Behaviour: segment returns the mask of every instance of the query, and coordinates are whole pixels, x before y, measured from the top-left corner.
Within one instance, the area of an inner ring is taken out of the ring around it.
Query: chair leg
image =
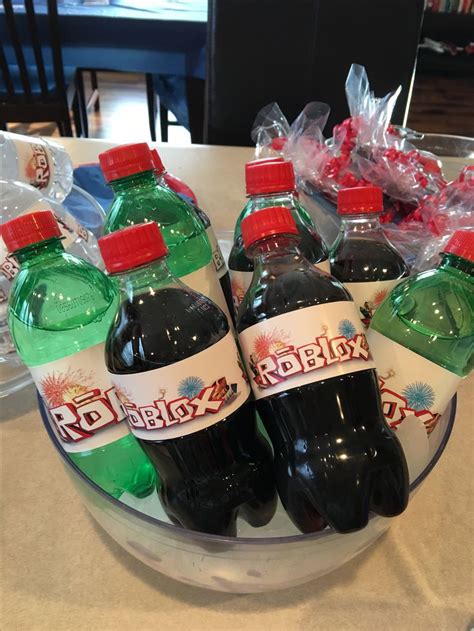
[[[95,93],[94,110],[96,112],[100,110],[100,106],[99,93],[98,84],[97,73],[95,70],[91,70],[90,75],[91,85],[93,93]]]
[[[72,137],[73,135],[72,127],[70,119],[68,114],[67,118],[57,121],[56,123],[58,127],[61,136],[65,136]]]
[[[81,115],[78,102],[77,93],[75,93],[73,98],[72,105],[73,118],[75,127],[76,135],[78,137],[82,137],[83,133]]]
[[[146,87],[148,110],[150,132],[152,141],[156,142],[156,95],[154,90],[153,77],[152,73],[146,73]]]
[[[186,77],[186,88],[188,109],[189,123],[192,143],[203,144],[204,128],[204,121],[205,115],[204,111],[205,89],[205,81],[194,77]]]
[[[79,110],[81,118],[81,125],[83,136],[87,138],[88,136],[87,104],[86,106],[84,85],[82,72],[77,70],[75,77],[76,96],[77,98]]]
[[[161,138],[162,142],[168,142],[168,110],[162,105],[160,100],[159,111],[160,109],[160,118]]]

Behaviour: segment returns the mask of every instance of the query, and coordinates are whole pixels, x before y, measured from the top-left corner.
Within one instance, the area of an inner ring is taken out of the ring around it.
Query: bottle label
[[[123,422],[126,417],[126,412],[112,384],[105,365],[104,356],[104,342],[77,353],[39,366],[29,367],[32,377],[49,413],[50,424],[65,450],[72,453],[82,452],[104,446],[120,439],[128,434],[127,424]]]
[[[18,162],[18,174],[17,179],[43,191],[46,195],[53,181],[54,171],[54,163],[50,149],[45,142],[38,138],[33,143],[30,137],[19,135],[10,136],[10,138],[15,145]]]
[[[255,398],[268,397],[287,390],[349,373],[370,369],[375,367],[354,303],[350,301],[340,301],[306,308],[277,316],[251,326],[239,334],[239,341],[248,370]]]
[[[180,277],[180,280],[194,290],[208,297],[223,310],[231,326],[232,322],[223,291],[216,273],[214,264],[211,260],[209,264],[187,275]]]
[[[227,273],[227,269],[223,255],[212,226],[209,226],[206,230],[206,234],[209,240],[212,252],[212,258],[215,268],[215,270],[219,279]]]
[[[358,309],[361,320],[365,327],[368,327],[373,316],[377,308],[396,285],[400,283],[403,279],[400,278],[391,280],[368,282],[343,282],[344,286],[350,293]]]
[[[250,392],[248,381],[232,334],[230,331],[225,337],[212,346],[197,354],[171,365],[138,374],[109,374],[127,411],[129,424],[132,431],[138,438],[152,441],[172,439],[198,432],[226,418],[242,406],[248,399]]]
[[[230,270],[233,302],[236,314],[251,283],[253,271],[238,271]],[[327,259],[316,264],[315,267],[326,273],[330,274],[330,261]]]
[[[384,415],[390,426],[395,430],[405,452],[409,468],[411,482],[415,479],[428,463],[435,450],[434,443],[431,439],[439,418],[460,385],[462,378],[372,329],[368,329],[367,336],[377,369]]]
[[[71,244],[75,242],[78,237],[87,242],[89,239],[89,233],[70,213],[64,210],[61,215],[53,211],[54,216],[60,227],[63,247],[67,250]],[[19,271],[19,266],[13,257],[9,254],[2,237],[0,237],[0,271],[7,280],[12,281]],[[44,199],[35,203],[17,216],[25,215],[40,210],[51,210],[51,204]]]

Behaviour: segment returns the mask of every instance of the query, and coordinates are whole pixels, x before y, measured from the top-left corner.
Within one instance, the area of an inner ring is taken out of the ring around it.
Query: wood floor
[[[145,75],[130,73],[98,72],[98,77],[100,108],[96,113],[92,108],[88,111],[89,138],[106,138],[125,143],[151,140],[148,117],[148,111],[146,98]],[[59,135],[55,123],[13,124],[8,125],[9,130],[18,133],[46,135]],[[173,125],[168,127],[169,144],[178,145],[190,144],[190,133],[182,127]],[[84,73],[86,96],[91,95],[90,78],[88,73]],[[157,140],[160,140],[160,130],[159,117],[157,117],[156,124]],[[168,117],[173,118],[170,112]]]
[[[416,76],[408,121],[408,126],[418,131],[438,133],[444,133],[474,137],[474,78],[441,77],[433,76]]]
[[[150,141],[144,76],[130,73],[108,73],[98,73],[100,98],[100,112],[89,111],[89,137],[94,138],[110,138],[119,142]],[[408,121],[409,127],[421,131],[474,136],[474,80],[445,77],[426,77],[420,76],[416,78]],[[12,125],[8,128],[19,133],[31,133],[45,135],[58,135],[55,124]],[[190,135],[183,127],[169,126],[169,143],[177,145],[190,144]],[[91,91],[86,74],[86,90]],[[159,123],[157,119],[157,134],[159,140]]]

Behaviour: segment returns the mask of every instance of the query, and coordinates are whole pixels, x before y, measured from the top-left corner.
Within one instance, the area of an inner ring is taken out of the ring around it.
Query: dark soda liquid
[[[227,306],[230,314],[235,324],[235,318],[233,301],[231,284],[230,275],[228,271],[219,279],[221,287],[223,291]],[[206,229],[210,227],[211,223],[209,218],[207,214],[201,209],[187,200],[191,204],[195,210],[200,220]]]
[[[221,287],[223,291],[227,306],[234,323],[235,325],[235,317],[233,301],[232,292],[231,281],[229,271],[227,271],[219,280]]]
[[[369,282],[398,279],[409,275],[409,269],[401,255],[388,243],[366,238],[344,238],[331,254],[331,273],[342,282]]]
[[[300,240],[299,245],[299,249],[310,262],[314,264],[318,263],[327,259],[327,253],[320,237],[315,231],[311,231],[307,228],[297,224]],[[246,255],[243,243],[243,239],[240,234],[234,243],[229,256],[229,269],[236,271],[253,271],[254,267],[253,260]]]
[[[325,521],[342,533],[364,528],[371,510],[381,515],[392,516],[404,511],[408,498],[408,474],[402,447],[383,419],[375,369],[369,369],[313,383],[257,400],[257,409],[267,430],[274,449],[274,467],[278,490],[283,506],[296,526],[304,533],[314,532],[322,528]],[[239,312],[238,327],[239,332],[263,320],[301,308],[349,299],[348,293],[334,280],[305,265],[296,265],[292,271],[283,274],[277,262],[273,270],[271,265],[266,267],[268,274],[262,280],[252,307],[243,304]],[[285,262],[290,267],[289,256]]]
[[[236,535],[236,519],[238,514],[255,527],[267,525],[276,510],[276,493],[272,470],[272,449],[257,430],[254,405],[248,401],[225,419],[203,430],[179,438],[159,441],[138,440],[159,473],[161,479],[160,498],[170,519],[183,527],[209,533],[231,536]],[[106,354],[109,371],[116,374],[134,374],[157,369],[182,360],[202,351],[216,343],[228,333],[229,327],[226,317],[210,300],[194,292],[177,288],[164,288],[152,294],[140,294],[122,303],[113,330],[106,346]]]

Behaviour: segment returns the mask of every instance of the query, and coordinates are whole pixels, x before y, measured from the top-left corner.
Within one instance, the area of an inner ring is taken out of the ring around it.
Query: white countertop
[[[459,395],[457,419],[445,454],[404,513],[377,543],[342,568],[318,580],[286,591],[251,595],[238,595],[212,592],[180,584],[149,569],[114,543],[90,518],[46,436],[37,411],[33,386],[1,401],[0,443],[1,447],[1,581],[0,628],[4,631],[110,631],[273,629],[277,630],[354,629],[464,630],[474,625],[473,605],[474,477],[472,473],[474,462],[473,397],[472,380],[463,384]],[[193,189],[218,230],[230,229],[243,204],[243,163],[252,157],[252,149],[195,146],[182,148],[158,147],[170,172],[182,177]],[[95,161],[98,153],[112,143],[61,138],[76,164]]]

